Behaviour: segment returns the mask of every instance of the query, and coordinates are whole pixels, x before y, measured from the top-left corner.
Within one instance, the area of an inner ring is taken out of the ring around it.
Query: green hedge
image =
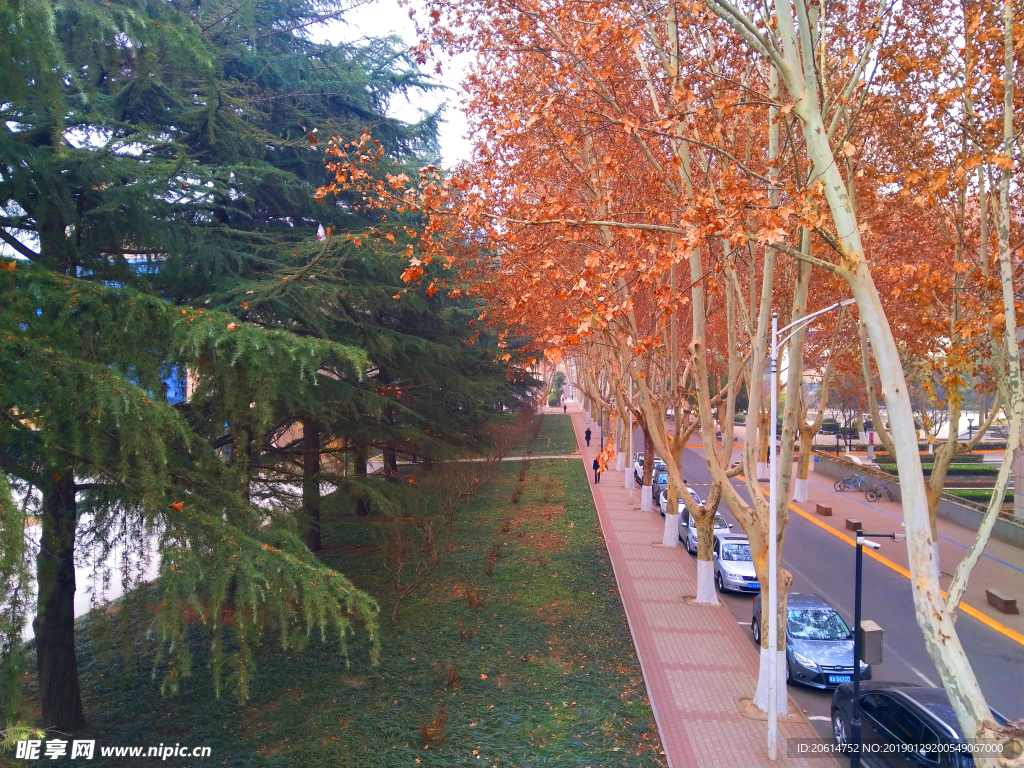
[[[944,491],[946,494],[970,500],[986,503],[990,501],[992,495],[992,491],[988,489],[952,489]],[[1004,497],[1004,503],[1012,502],[1014,499],[1014,491],[1006,491]]]
[[[992,465],[962,464],[958,463],[950,466],[946,474],[953,475],[997,475],[1000,467]]]
[[[999,467],[994,465],[962,464],[955,464],[950,466],[947,472],[947,476],[979,476],[986,477],[990,476],[995,477],[998,473]],[[887,463],[878,462],[880,470],[893,474],[897,474],[897,465],[893,463]],[[933,464],[922,464],[923,473],[926,477],[931,475],[933,470]]]
[[[984,463],[985,459],[985,455],[980,453],[968,453],[959,455],[955,459],[955,464]],[[883,464],[895,464],[895,459],[884,452],[876,451],[875,456],[876,463]],[[934,463],[934,454],[921,453],[920,457],[922,464],[930,464]]]

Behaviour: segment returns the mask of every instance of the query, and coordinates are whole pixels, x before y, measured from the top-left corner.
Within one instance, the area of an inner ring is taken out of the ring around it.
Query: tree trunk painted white
[[[932,539],[925,486],[916,436],[916,428],[902,361],[885,312],[865,258],[854,204],[833,156],[821,114],[807,95],[806,84],[799,81],[794,23],[789,3],[775,1],[786,58],[795,65],[787,70],[787,86],[796,99],[794,111],[800,118],[809,157],[817,169],[823,169],[820,176],[836,229],[843,234],[840,243],[844,252],[838,271],[850,287],[872,346],[887,407],[898,467],[906,528],[908,560],[916,615],[928,652],[934,663],[961,725],[967,734],[977,734],[991,724],[991,714],[941,594],[940,573],[934,555],[935,543]]]
[[[679,543],[678,536],[678,528],[679,514],[666,514],[664,519],[663,542],[663,546],[668,547],[677,547]]]
[[[769,649],[761,646],[760,651],[759,678],[756,691],[753,701],[754,706],[767,713],[769,697]],[[776,651],[776,670],[777,674],[776,689],[777,711],[780,717],[788,714],[788,693],[786,683],[786,651],[784,649]]]
[[[621,472],[625,470],[625,457],[623,453],[618,453],[616,457],[615,470]]]
[[[756,468],[757,479],[760,481],[768,481],[769,477],[768,462],[757,461]]]
[[[805,479],[797,477],[794,482],[793,500],[797,502],[808,502],[807,487],[808,481]]]
[[[712,561],[697,560],[697,587],[696,602],[699,604],[716,605],[719,603],[714,584],[714,569]]]
[[[641,488],[641,511],[648,512],[653,511],[653,501],[652,486],[646,485]]]

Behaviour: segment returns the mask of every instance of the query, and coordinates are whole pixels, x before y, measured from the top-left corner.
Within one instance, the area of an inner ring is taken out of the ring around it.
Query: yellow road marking
[[[1013,630],[988,616],[965,602],[960,602],[958,608],[969,615],[1001,634],[1019,644],[1024,645],[1024,635]],[[834,528],[816,519],[808,513],[790,503],[786,503],[788,508],[807,520],[852,546],[856,547],[856,541]],[[878,554],[869,548],[865,548],[863,553],[910,580],[911,574],[907,569]],[[760,488],[763,495],[768,496],[768,491]],[[942,590],[942,596],[947,598],[947,592]],[[741,475],[736,479],[742,479]]]

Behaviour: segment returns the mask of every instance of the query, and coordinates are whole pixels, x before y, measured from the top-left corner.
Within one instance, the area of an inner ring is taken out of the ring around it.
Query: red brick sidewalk
[[[588,449],[582,435],[588,423],[588,415],[576,412],[571,417],[589,476],[601,526],[669,766],[805,766],[823,768],[835,765],[828,760],[795,759],[786,757],[787,738],[817,738],[816,732],[791,701],[790,715],[779,720],[777,763],[768,762],[765,721],[750,714],[740,702],[753,697],[758,677],[758,655],[745,630],[739,626],[728,607],[697,606],[684,601],[683,597],[696,595],[696,563],[682,548],[662,548],[663,521],[657,513],[641,513],[624,486],[623,472],[605,471],[600,485],[593,485],[590,467],[599,448],[595,439]]]

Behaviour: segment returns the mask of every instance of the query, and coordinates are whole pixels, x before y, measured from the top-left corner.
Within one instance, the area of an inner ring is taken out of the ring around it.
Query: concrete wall
[[[973,531],[979,530],[984,513],[972,507],[957,503],[944,497],[940,499],[937,512],[939,517]],[[1024,520],[1000,516],[993,527],[992,537],[1024,549]],[[815,471],[827,476],[839,479],[848,477],[858,470],[854,465],[819,453],[814,453]],[[876,478],[875,473],[867,472],[869,486],[883,482],[888,482],[897,500],[901,500],[900,486],[897,480]],[[1017,499],[1024,495],[1015,491],[1015,505]]]

